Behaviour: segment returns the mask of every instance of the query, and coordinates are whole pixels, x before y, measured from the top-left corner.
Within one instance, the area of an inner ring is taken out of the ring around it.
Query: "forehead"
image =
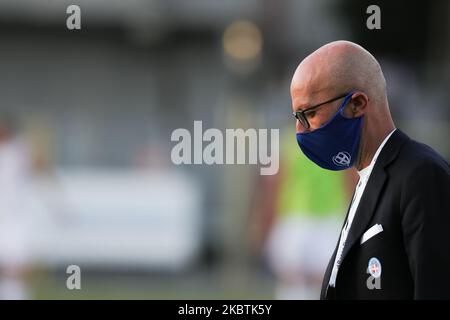
[[[295,111],[301,110],[317,104],[330,97],[331,93],[333,90],[329,87],[318,88],[302,87],[297,88],[293,88],[291,91],[292,105],[292,109]]]
[[[313,65],[307,62],[306,66],[300,65],[293,77],[291,84],[291,92],[292,106],[294,110],[303,109],[319,102],[322,98],[327,96],[332,91],[334,86],[330,82],[330,77],[324,76],[324,68],[317,65]]]

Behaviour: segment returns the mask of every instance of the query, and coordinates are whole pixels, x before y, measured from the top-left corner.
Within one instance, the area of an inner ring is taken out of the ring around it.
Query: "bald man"
[[[330,170],[342,170],[354,167],[358,171],[359,178],[338,242],[325,274],[320,299],[450,299],[450,188],[449,165],[442,157],[429,147],[411,139],[395,127],[390,113],[386,90],[386,82],[379,63],[369,52],[357,44],[346,41],[336,41],[323,46],[304,59],[296,70],[291,83],[292,106],[296,120],[297,141],[300,148],[308,158],[322,168]],[[327,200],[327,195],[323,193],[323,201]]]

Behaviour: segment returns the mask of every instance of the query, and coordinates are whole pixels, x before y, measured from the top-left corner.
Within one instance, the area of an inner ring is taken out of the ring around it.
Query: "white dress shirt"
[[[330,278],[329,284],[331,287],[335,287],[335,283],[340,264],[341,264],[341,257],[347,238],[348,234],[361,198],[363,194],[371,173],[376,162],[378,156],[385,144],[396,129],[390,132],[380,145],[375,153],[373,158],[369,166],[358,171],[359,179],[352,201],[349,211],[348,217],[346,222],[341,232],[341,235],[337,252],[332,271]]]

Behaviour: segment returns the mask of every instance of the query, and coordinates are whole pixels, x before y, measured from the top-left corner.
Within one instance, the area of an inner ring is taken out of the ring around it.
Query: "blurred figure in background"
[[[271,185],[271,190],[262,191],[266,195],[261,197],[261,201],[268,203],[272,202],[275,216],[271,221],[273,222],[268,234],[264,250],[268,261],[269,267],[274,274],[277,282],[275,291],[276,299],[315,299],[319,296],[321,283],[328,261],[329,255],[333,252],[338,233],[339,220],[345,212],[345,201],[348,197],[346,190],[350,190],[351,186],[354,182],[354,176],[340,173],[331,174],[316,166],[304,156],[298,153],[298,147],[296,141],[288,134],[289,130],[284,130],[280,148],[281,164],[277,182]],[[321,197],[327,195],[326,199]]]
[[[26,197],[29,186],[30,164],[30,159],[27,146],[23,139],[15,133],[16,125],[9,115],[0,115],[0,299],[28,299],[28,293],[25,284],[26,267],[30,257],[28,248],[29,248],[30,221],[26,207],[27,200]]]

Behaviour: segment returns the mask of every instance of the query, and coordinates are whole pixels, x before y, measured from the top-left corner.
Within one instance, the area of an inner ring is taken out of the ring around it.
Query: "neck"
[[[370,132],[368,129],[363,135],[361,139],[361,143],[360,150],[357,162],[355,166],[358,171],[359,171],[369,166],[377,150],[381,144],[384,140],[395,127],[392,121],[386,125],[378,127],[375,132]]]

